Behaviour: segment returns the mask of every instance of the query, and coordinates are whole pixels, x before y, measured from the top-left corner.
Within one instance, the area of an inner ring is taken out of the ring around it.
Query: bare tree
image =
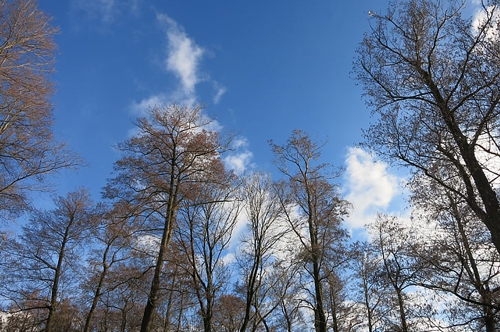
[[[162,277],[163,281],[162,286],[163,300],[158,310],[158,315],[161,320],[161,324],[154,324],[160,326],[166,331],[182,331],[192,329],[194,321],[198,322],[200,317],[199,304],[199,299],[193,287],[193,276],[192,269],[187,269],[190,265],[190,258],[183,245],[179,244],[176,240],[175,231],[173,240],[169,250],[167,262]],[[203,295],[199,292],[198,295]]]
[[[116,176],[110,180],[105,190],[105,196],[118,200],[129,202],[136,207],[135,214],[143,217],[145,224],[145,241],[156,239],[158,250],[155,255],[152,278],[148,298],[144,312],[141,332],[151,332],[153,318],[160,296],[161,276],[173,231],[176,226],[178,210],[183,199],[197,194],[193,185],[198,181],[207,181],[215,169],[222,166],[219,154],[221,146],[217,132],[211,131],[209,127],[211,120],[203,115],[200,107],[190,108],[173,105],[149,109],[148,116],[137,121],[138,134],[117,146],[124,156],[115,163]]]
[[[127,264],[114,264],[114,268],[109,271],[108,279],[105,279],[104,290],[99,298],[99,304],[93,315],[93,321],[92,328],[102,331],[117,331],[121,332],[132,331],[138,331],[141,325],[141,319],[144,308],[143,304],[147,297],[147,287],[149,279],[144,277],[142,265],[136,266],[129,263]]]
[[[295,130],[285,145],[281,146],[270,142],[276,159],[275,164],[286,178],[286,184],[282,186],[283,189],[279,196],[286,213],[286,218],[300,245],[301,252],[298,258],[301,263],[306,274],[310,276],[314,288],[308,292],[313,296],[310,302],[314,315],[314,325],[317,332],[327,332],[327,318],[325,310],[324,284],[330,274],[344,262],[344,255],[343,244],[347,237],[345,230],[341,226],[342,218],[346,215],[349,205],[339,194],[338,187],[330,182],[337,174],[327,174],[329,164],[315,164],[321,155],[321,146],[311,140],[306,134],[299,130]]]
[[[39,184],[46,176],[59,169],[77,165],[80,161],[65,150],[64,144],[56,143],[53,138],[52,127],[53,117],[50,99],[53,91],[53,85],[49,76],[53,69],[53,55],[55,47],[54,35],[58,30],[50,25],[51,19],[37,8],[37,0],[0,0],[0,210],[15,212],[26,206],[28,202],[27,193],[33,190],[46,190],[46,184]]]
[[[213,314],[217,299],[229,282],[230,276],[230,271],[224,261],[224,256],[228,248],[232,237],[232,233],[238,219],[240,208],[239,199],[236,195],[236,187],[235,178],[232,173],[227,173],[222,170],[218,175],[212,174],[212,181],[199,184],[198,195],[189,200],[184,201],[186,206],[180,210],[183,218],[179,218],[179,226],[174,233],[176,240],[182,247],[187,256],[188,265],[183,267],[191,277],[192,281],[191,286],[199,305],[198,309],[203,321],[203,331],[208,332],[213,331]]]
[[[373,259],[370,265],[373,273],[371,283],[375,282],[377,305],[376,310],[372,310],[372,318],[379,322],[374,327],[382,326],[383,330],[408,331],[427,331],[436,326],[435,322],[441,319],[436,310],[437,304],[433,305],[433,301],[436,301],[435,294],[427,291],[420,282],[425,275],[427,266],[420,258],[425,251],[426,239],[432,230],[419,223],[403,223],[398,217],[381,214],[377,215],[376,221],[368,226],[372,236],[372,240],[365,252],[370,254]]]
[[[280,315],[277,315],[277,325],[279,330],[290,332],[301,330],[306,330],[308,325],[306,324],[303,309],[302,299],[300,294],[303,290],[300,284],[300,271],[301,267],[289,261],[282,260],[275,262],[272,267],[273,280],[277,280],[270,289],[270,293],[271,301],[279,305]]]
[[[93,318],[102,296],[106,293],[112,291],[122,283],[127,276],[122,276],[114,280],[110,280],[110,276],[115,266],[127,264],[127,261],[132,258],[132,238],[135,228],[128,218],[123,216],[123,211],[126,207],[117,205],[110,209],[101,205],[95,219],[99,218],[92,232],[95,242],[87,260],[88,262],[88,271],[84,289],[88,291],[88,296],[83,299],[89,302],[84,305],[91,304],[85,316],[85,320],[83,331],[86,332],[91,331]]]
[[[423,174],[461,198],[487,227],[496,248],[500,253],[500,206],[495,181],[498,177],[499,137],[500,68],[498,34],[498,13],[500,9],[496,1],[481,1],[484,17],[474,21],[462,17],[465,1],[406,0],[392,3],[386,15],[372,14],[373,25],[360,45],[354,69],[358,80],[363,84],[368,103],[379,116],[375,122],[365,133],[368,146],[389,159],[411,167],[418,174]],[[461,181],[461,186],[450,185],[450,181]],[[440,172],[444,168],[449,170],[444,173]]]
[[[283,222],[283,211],[277,195],[277,191],[270,176],[265,174],[256,173],[247,177],[242,188],[241,198],[244,205],[244,214],[247,221],[246,233],[243,237],[240,252],[237,259],[243,280],[240,287],[245,295],[245,314],[241,324],[240,331],[256,331],[258,326],[275,310],[279,307],[279,301],[271,301],[271,289],[276,286],[278,282],[277,278],[278,274],[273,273],[273,266],[282,258],[278,257],[280,250],[280,241],[290,230]]]
[[[380,326],[380,320],[386,315],[379,309],[382,307],[385,295],[385,287],[380,285],[377,281],[380,274],[380,256],[373,250],[367,241],[362,243],[356,243],[354,248],[355,256],[351,263],[351,268],[353,272],[354,281],[353,285],[354,301],[362,304],[359,316],[361,316],[359,324],[369,332],[373,332],[377,330],[377,326]]]
[[[42,309],[47,313],[40,325],[45,332],[58,331],[58,327],[69,326],[74,322],[61,320],[68,318],[73,314],[68,310],[75,307],[68,301],[72,297],[69,291],[78,283],[72,279],[82,265],[77,257],[83,253],[82,244],[88,239],[89,229],[92,225],[91,213],[92,205],[89,195],[84,189],[70,193],[65,197],[59,197],[54,200],[55,209],[48,211],[35,211],[28,224],[23,227],[18,243],[14,243],[11,252],[13,258],[17,260],[16,264],[3,273],[11,273],[15,278],[9,287],[14,287],[12,300],[19,298],[26,307],[20,306],[17,310],[31,310]]]
[[[414,182],[413,186],[420,186],[411,200],[419,212],[418,216],[430,225],[434,225],[435,230],[422,239],[423,245],[417,254],[421,265],[425,267],[425,271],[422,275],[421,285],[435,292],[448,296],[456,302],[451,311],[447,310],[442,314],[448,317],[448,325],[470,326],[474,330],[496,331],[498,327],[498,315],[500,308],[500,267],[498,253],[490,240],[490,236],[487,229],[459,196],[423,180],[418,184]]]

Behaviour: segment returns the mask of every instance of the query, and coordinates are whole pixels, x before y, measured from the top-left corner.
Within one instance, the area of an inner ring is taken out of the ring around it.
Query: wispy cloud
[[[373,155],[366,151],[360,148],[350,148],[347,155],[346,162],[346,188],[348,193],[346,199],[352,203],[354,208],[350,216],[347,221],[348,225],[353,228],[360,228],[374,219],[377,212],[386,210],[391,202],[401,191],[398,186],[402,180],[396,176],[389,173],[387,164],[375,160]]]
[[[226,88],[225,87],[220,85],[219,83],[215,82],[214,81],[214,86],[216,90],[216,93],[213,99],[214,104],[218,104],[221,98],[225,93],[226,92]]]
[[[116,22],[121,15],[125,13],[136,15],[139,11],[141,0],[122,0],[118,1],[114,0],[71,0],[71,9],[74,17],[78,17],[82,13],[84,13],[87,19],[100,21],[103,24],[107,25]]]
[[[196,99],[196,92],[195,87],[201,80],[199,66],[205,52],[203,48],[196,44],[194,40],[189,37],[181,26],[166,14],[157,14],[158,21],[164,24],[166,28],[167,46],[167,50],[166,59],[164,60],[165,68],[179,79],[178,95],[182,96],[187,103],[193,103]]]
[[[212,84],[214,88],[213,103],[217,104],[226,91],[226,87],[209,77],[209,75],[202,72],[201,67],[202,61],[207,52],[202,46],[198,45],[194,39],[188,35],[182,26],[169,16],[163,13],[158,13],[156,17],[161,26],[163,27],[166,39],[166,46],[160,62],[163,68],[167,73],[172,74],[177,78],[177,84],[174,86],[165,86],[162,91],[148,97],[138,102],[134,102],[131,106],[132,111],[139,114],[149,107],[158,104],[163,104],[173,102],[185,106],[192,107],[199,103],[196,89],[198,84],[202,82]],[[154,101],[156,104],[149,104]]]

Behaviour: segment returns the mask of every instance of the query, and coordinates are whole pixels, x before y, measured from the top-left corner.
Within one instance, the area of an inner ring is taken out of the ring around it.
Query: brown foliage
[[[50,98],[53,92],[53,85],[49,76],[53,69],[55,43],[53,37],[58,30],[50,25],[50,18],[37,8],[37,2],[33,0],[0,0],[0,202],[2,210],[26,205],[26,190],[40,190],[44,188],[29,179],[43,180],[44,176],[58,169],[75,165],[78,161],[64,150],[64,144],[54,143],[51,127],[53,120]]]

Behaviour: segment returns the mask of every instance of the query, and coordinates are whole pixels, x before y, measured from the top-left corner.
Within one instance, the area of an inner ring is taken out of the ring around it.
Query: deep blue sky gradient
[[[53,24],[61,29],[56,38],[58,47],[54,78],[58,90],[53,98],[56,136],[69,142],[69,147],[82,155],[89,166],[75,172],[67,171],[58,177],[58,192],[62,195],[81,186],[89,188],[96,199],[111,174],[113,162],[120,158],[113,145],[130,137],[133,127],[132,122],[138,114],[137,105],[157,95],[164,101],[183,101],[181,80],[165,62],[174,49],[167,33],[177,33],[195,49],[202,50],[194,74],[197,81],[190,96],[191,101],[205,104],[207,114],[217,120],[225,133],[236,132],[247,143],[240,152],[252,156],[243,162],[247,170],[275,172],[268,142],[271,138],[278,144],[284,143],[294,129],[304,130],[315,140],[326,141],[322,161],[346,168],[342,183],[345,195],[359,208],[357,226],[361,224],[360,218],[370,219],[375,211],[401,209],[400,199],[396,207],[390,207],[403,190],[397,187],[402,172],[388,168],[384,163],[374,161],[374,157],[354,148],[362,139],[362,128],[369,126],[370,112],[362,99],[362,92],[350,74],[355,51],[369,27],[370,17],[367,11],[384,12],[389,4],[389,0],[356,0],[350,1],[316,0],[231,1],[173,0],[163,1],[129,0],[39,0],[39,7],[53,17]],[[216,92],[223,90],[223,94],[215,101]]]

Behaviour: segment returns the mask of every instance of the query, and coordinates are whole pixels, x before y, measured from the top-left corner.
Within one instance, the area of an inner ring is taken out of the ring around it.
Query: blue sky
[[[362,140],[361,129],[368,126],[370,114],[350,73],[355,50],[369,26],[369,11],[384,11],[389,3],[384,0],[358,0],[346,1],[322,0],[228,1],[173,0],[165,1],[127,0],[39,0],[39,7],[53,17],[53,24],[59,28],[55,79],[57,91],[53,98],[56,121],[55,130],[57,136],[69,142],[69,147],[84,158],[89,166],[74,172],[67,171],[59,176],[59,193],[64,194],[81,186],[89,188],[96,199],[111,173],[113,162],[120,156],[111,146],[126,139],[133,130],[132,120],[149,105],[166,102],[192,105],[203,102],[207,114],[216,120],[225,132],[239,132],[240,147],[227,161],[239,171],[252,170],[275,172],[268,140],[272,139],[279,144],[284,143],[294,129],[305,130],[314,140],[327,141],[322,160],[347,169],[342,179],[343,192],[355,205],[350,225],[361,226],[376,210],[399,209],[393,203],[401,192],[398,183],[402,180],[382,162],[374,163],[372,155],[353,147]]]

